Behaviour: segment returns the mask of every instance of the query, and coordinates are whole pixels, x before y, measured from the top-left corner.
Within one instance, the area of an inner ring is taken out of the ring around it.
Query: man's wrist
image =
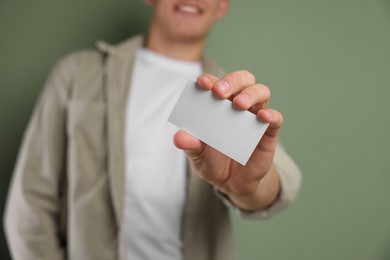
[[[239,194],[231,192],[225,192],[226,195],[232,203],[241,209],[247,211],[254,211],[261,210],[267,208],[273,204],[278,198],[280,194],[281,190],[281,186],[279,176],[277,172],[272,166],[268,173],[257,183],[256,187],[253,192],[249,193]]]

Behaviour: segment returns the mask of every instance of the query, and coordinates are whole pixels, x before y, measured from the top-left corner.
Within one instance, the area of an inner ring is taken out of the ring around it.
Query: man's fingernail
[[[265,111],[263,112],[267,114],[267,118],[268,116],[271,120],[273,117],[273,113],[272,112],[268,110],[263,110]]]
[[[238,95],[235,99],[237,99],[234,101],[238,102],[243,105],[247,105],[250,101],[250,98],[248,94],[242,94]]]
[[[222,93],[227,94],[230,90],[231,88],[228,82],[224,80],[220,80],[222,81],[218,81],[216,84],[217,88],[219,88],[219,89]]]

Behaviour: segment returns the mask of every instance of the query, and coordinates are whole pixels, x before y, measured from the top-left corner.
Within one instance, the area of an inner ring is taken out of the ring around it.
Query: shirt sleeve
[[[217,196],[222,200],[224,204],[238,214],[241,218],[246,219],[256,219],[260,220],[264,219],[268,219],[272,217],[276,214],[288,208],[297,197],[300,189],[301,181],[301,173],[298,167],[282,146],[283,145],[278,144],[275,153],[273,164],[279,175],[281,184],[281,191],[279,196],[277,200],[270,206],[268,208],[257,211],[249,211],[241,209],[232,203],[232,201],[226,195],[216,188],[214,190]]]
[[[63,182],[65,174],[66,143],[66,135],[65,130],[67,94],[73,67],[72,59],[67,58],[58,62],[48,79],[37,103],[24,136],[8,194],[4,218],[4,227],[12,259],[45,259],[60,260],[65,259],[65,254],[60,238],[61,207],[64,203],[63,188]]]

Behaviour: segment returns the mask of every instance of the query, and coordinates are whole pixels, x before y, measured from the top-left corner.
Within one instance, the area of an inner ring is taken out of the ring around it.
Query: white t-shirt
[[[126,117],[125,150],[126,162],[125,166],[126,172],[124,215],[124,246],[126,259],[142,259],[177,260],[182,259],[181,223],[185,200],[186,172],[185,156],[183,152],[175,147],[173,143],[173,135],[178,129],[167,121],[169,115],[188,79],[196,79],[200,74],[202,69],[200,62],[185,62],[171,59],[144,48],[139,48],[136,53]]]

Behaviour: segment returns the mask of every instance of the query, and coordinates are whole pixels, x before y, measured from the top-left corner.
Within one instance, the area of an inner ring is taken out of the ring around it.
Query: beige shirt
[[[121,259],[123,250],[120,246],[123,238],[122,228],[124,189],[124,119],[133,63],[134,51],[142,44],[142,38],[136,37],[115,46],[99,43],[99,51],[85,51],[70,55],[61,60],[51,74],[32,116],[22,144],[9,192],[5,214],[5,230],[13,259],[38,259],[42,260],[69,259],[91,260],[106,259]],[[199,179],[192,169],[189,169],[187,184],[186,206],[182,222],[183,254],[185,260],[201,260],[205,259],[222,260],[236,259],[227,208],[209,184]],[[277,146],[274,162],[281,179],[282,191],[278,201],[269,208],[260,212],[249,214],[237,209],[244,217],[268,218],[287,207],[297,197],[301,176],[297,167],[281,146]],[[219,76],[223,75],[222,71],[208,60],[204,60],[204,71]],[[225,203],[229,205],[229,201],[225,199]]]

